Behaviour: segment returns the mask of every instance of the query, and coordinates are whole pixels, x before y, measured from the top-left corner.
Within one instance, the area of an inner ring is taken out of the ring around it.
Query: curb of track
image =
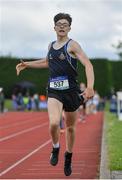
[[[108,166],[108,158],[107,149],[106,134],[106,120],[104,115],[103,129],[102,132],[102,139],[101,150],[101,154],[100,169],[100,174],[99,179],[111,179],[111,173]]]

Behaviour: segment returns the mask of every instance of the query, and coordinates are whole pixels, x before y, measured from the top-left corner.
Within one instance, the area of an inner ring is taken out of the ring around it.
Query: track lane
[[[31,119],[29,118],[31,117],[35,117],[33,118],[40,117],[40,115],[41,113],[44,114],[47,112],[32,112],[34,111],[30,112],[22,112],[16,111],[18,112],[7,112],[0,116],[0,129],[1,127],[3,128],[5,126],[10,126],[15,123],[20,122],[24,122],[26,120],[33,120]]]
[[[38,128],[42,125],[40,124],[44,124],[48,123],[46,119],[41,122],[40,117],[39,119],[35,119],[35,122],[29,122],[26,124],[18,124],[20,125],[13,127],[11,127],[8,129],[9,128],[2,130],[1,131],[0,141],[1,143],[2,139],[7,139],[7,137],[13,136],[14,138],[14,134],[21,134],[22,130],[23,132],[27,130],[25,129],[30,129],[30,132],[34,127],[37,128]]]
[[[103,117],[103,113],[97,113],[99,114],[89,116],[86,121],[85,123],[78,123],[77,126],[76,141],[74,149],[73,164],[73,172],[71,176],[69,177],[65,177],[63,173],[63,161],[65,146],[64,147],[65,142],[64,138],[65,134],[64,133],[61,137],[61,150],[59,160],[59,164],[55,167],[50,166],[49,161],[50,152],[51,148],[51,144],[46,145],[43,149],[41,149],[36,153],[31,156],[25,161],[21,163],[10,171],[1,177],[4,178],[14,178],[19,179],[17,178],[26,179],[67,179],[77,179],[75,178],[84,179],[93,179],[97,178],[98,174],[100,158],[100,152],[102,129]],[[46,139],[44,136],[42,140]],[[33,137],[35,139],[36,137],[37,136]]]
[[[21,163],[28,159],[30,157],[44,147],[48,144],[51,143],[51,139],[48,140],[44,143],[42,144],[37,148],[33,150],[33,151],[26,155],[22,158],[7,168],[3,170],[0,174],[0,176],[2,176],[10,171]]]
[[[33,125],[35,126],[30,128],[24,127],[24,130],[22,130],[18,132],[8,135],[4,137],[0,138],[0,142],[2,142],[10,139],[25,133],[35,130],[39,128],[41,128],[47,125],[49,123],[45,122],[47,123],[44,123],[40,125]],[[23,128],[22,127],[22,129],[23,129]],[[25,130],[25,128],[26,128],[26,129]]]
[[[21,134],[17,136],[17,135],[12,138],[5,141],[2,141],[0,144],[0,156],[2,159],[0,160],[4,163],[0,163],[2,164],[1,170],[3,170],[3,169],[11,164],[19,158],[31,151],[35,148],[42,142],[44,142],[44,139],[49,138],[48,126],[48,122],[44,123],[46,124],[42,123],[39,128],[35,128],[35,130],[33,126],[32,127],[33,131],[28,131],[28,129],[25,129],[26,132]],[[46,115],[46,119],[47,119],[47,115],[45,114]]]

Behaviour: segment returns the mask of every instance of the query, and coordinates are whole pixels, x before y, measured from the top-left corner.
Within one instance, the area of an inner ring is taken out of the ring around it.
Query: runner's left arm
[[[94,89],[93,91],[94,85],[94,72],[93,67],[90,61],[86,55],[83,51],[79,44],[77,42],[73,41],[72,42],[70,46],[70,50],[76,57],[85,67],[86,76],[87,80],[87,87],[85,91],[84,90],[84,94],[86,98],[87,99],[88,99],[92,97],[93,97],[94,93]]]

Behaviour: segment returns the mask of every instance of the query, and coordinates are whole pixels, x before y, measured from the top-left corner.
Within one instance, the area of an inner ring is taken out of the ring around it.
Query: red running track
[[[0,116],[0,169],[1,179],[93,179],[98,178],[99,174],[100,155],[101,145],[102,128],[103,120],[103,113],[99,112],[93,115],[89,115],[86,119],[85,123],[79,122],[77,123],[76,142],[74,147],[73,160],[73,172],[70,177],[66,177],[63,172],[64,155],[65,147],[65,133],[61,134],[60,142],[61,146],[59,161],[58,165],[56,167],[52,167],[49,163],[50,152],[52,147],[50,138],[48,130],[48,116],[47,112],[10,112]]]

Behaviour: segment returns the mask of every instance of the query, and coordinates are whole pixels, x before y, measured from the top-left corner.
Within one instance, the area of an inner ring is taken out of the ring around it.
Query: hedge
[[[6,97],[11,97],[15,84],[21,81],[29,81],[35,84],[36,86],[35,91],[36,91],[41,94],[46,94],[46,86],[48,78],[48,69],[27,69],[22,72],[18,77],[16,74],[16,70],[15,68],[19,61],[19,59],[18,58],[4,57],[0,57],[0,87],[3,87]],[[95,75],[95,88],[99,93],[102,96],[108,96],[110,92],[112,87],[114,87],[116,91],[122,89],[121,71],[122,69],[122,61],[110,61],[106,59],[91,59],[91,63],[93,64]],[[86,79],[84,66],[79,63],[78,64],[78,75],[79,73],[78,79],[79,84],[81,81],[86,83]]]

